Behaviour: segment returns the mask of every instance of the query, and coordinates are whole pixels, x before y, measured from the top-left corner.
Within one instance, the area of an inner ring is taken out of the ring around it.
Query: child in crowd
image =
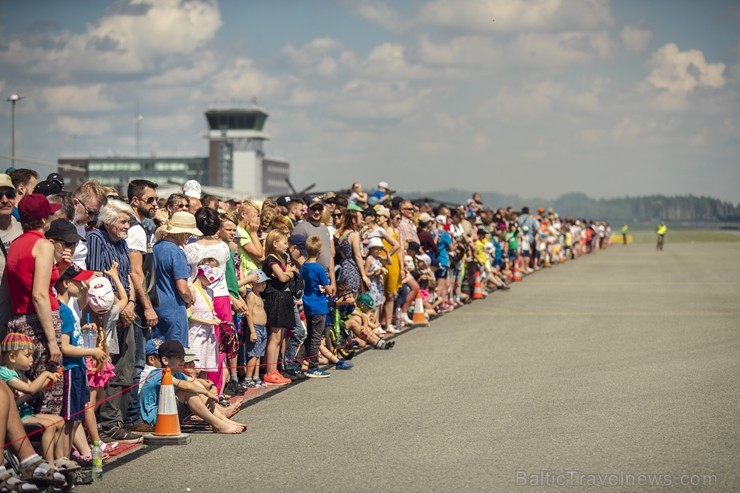
[[[80,322],[76,314],[68,305],[71,298],[83,298],[85,287],[82,281],[64,276],[54,285],[60,304],[60,316],[62,323],[62,339],[61,350],[63,357],[64,372],[62,414],[65,421],[64,432],[64,458],[69,457],[72,452],[73,441],[79,426],[89,412],[85,410],[91,399],[88,381],[88,365],[86,357],[90,357],[97,361],[97,364],[104,368],[108,355],[104,349],[99,346],[86,348],[83,341]],[[88,306],[95,307],[98,301],[96,289],[102,284],[107,283],[107,278],[91,278],[92,286],[87,295]],[[107,273],[120,284],[115,261]],[[92,415],[93,423],[91,435],[97,440],[97,425]],[[98,330],[89,323],[84,325],[85,330]],[[86,277],[87,273],[76,276]],[[56,467],[63,468],[58,462]]]
[[[151,339],[146,342],[145,351],[145,356],[146,360],[145,365],[142,371],[139,383],[139,392],[146,381],[149,375],[152,371],[161,367],[161,363],[159,359],[158,350],[159,345],[161,345],[162,341],[155,339]]]
[[[326,317],[329,312],[327,298],[327,292],[331,295],[331,284],[324,268],[317,263],[323,246],[321,238],[317,236],[309,236],[306,241],[306,253],[308,257],[301,267],[300,274],[304,282],[303,302],[305,315],[307,320],[306,355],[309,361],[306,375],[310,378],[323,378],[330,377],[329,373],[319,368],[318,363],[321,343],[321,339],[324,334],[326,322]],[[379,238],[373,238],[379,242]]]
[[[261,296],[265,289],[269,277],[262,270],[256,270],[257,277],[252,283],[252,289],[247,296],[247,321],[249,329],[249,339],[245,342],[248,360],[246,365],[245,386],[248,388],[263,388],[265,385],[260,378],[260,359],[264,356],[267,340],[267,315],[264,308],[264,302]]]
[[[368,291],[373,300],[376,310],[375,316],[379,321],[379,310],[384,302],[384,281],[385,277],[388,272],[384,265],[391,265],[387,255],[383,255],[385,248],[380,237],[371,237],[368,243],[368,255],[366,259],[364,267],[365,273],[371,281]]]
[[[223,274],[220,268],[210,266],[215,260],[206,258],[201,261],[198,267],[196,276],[190,288],[194,303],[187,309],[189,325],[189,349],[196,354],[200,363],[200,378],[206,378],[206,373],[218,371],[218,343],[215,328],[221,321],[215,314],[212,297],[207,289],[212,283],[217,281]]]
[[[34,344],[31,338],[23,334],[10,332],[6,335],[0,346],[2,353],[0,360],[0,379],[7,383],[16,396],[16,401],[21,420],[25,424],[40,424],[46,428],[41,436],[41,453],[43,457],[49,464],[54,465],[56,460],[64,457],[63,436],[64,422],[60,417],[49,414],[35,414],[31,403],[33,396],[47,385],[60,379],[60,374],[47,371],[42,372],[34,381],[30,382],[22,375],[31,368],[34,348]]]
[[[118,271],[118,263],[114,261],[109,270],[104,273],[109,277],[95,277],[90,280],[86,294],[87,304],[83,304],[85,298],[80,298],[81,315],[86,324],[86,328],[97,330],[98,336],[97,347],[102,348],[106,354],[105,360],[87,359],[87,374],[88,384],[90,388],[89,405],[85,413],[85,424],[88,434],[92,440],[100,440],[95,413],[98,400],[104,397],[108,381],[115,376],[114,367],[109,359],[120,354],[117,326],[120,313],[128,304],[128,295],[121,281]],[[105,451],[109,444],[101,442],[101,447]],[[113,286],[109,280],[113,280]]]
[[[293,296],[288,286],[288,281],[299,274],[297,268],[293,265],[288,266],[285,256],[288,250],[288,235],[280,230],[273,230],[268,233],[265,242],[265,259],[263,263],[263,270],[270,280],[262,295],[265,303],[265,311],[267,315],[267,325],[270,331],[265,354],[265,372],[264,382],[269,385],[286,385],[292,381],[281,375],[277,370],[278,355],[282,342],[285,329],[294,325],[294,305]]]
[[[246,430],[246,425],[230,420],[217,406],[218,396],[215,385],[208,381],[189,377],[182,372],[187,354],[179,341],[164,341],[157,349],[162,368],[171,368],[177,403],[177,409],[180,421],[190,418],[194,414],[209,424],[215,433],[232,434],[239,434]],[[141,389],[139,400],[141,415],[144,422],[154,425],[157,417],[162,374],[162,369],[156,369],[151,371]],[[196,356],[190,353],[191,358]]]
[[[379,337],[375,332],[379,326],[376,322],[372,321],[368,314],[372,312],[375,307],[372,298],[366,293],[362,293],[356,299],[350,294],[338,299],[337,303],[341,305],[348,305],[353,308],[351,313],[345,322],[347,328],[361,341],[362,345],[369,343],[376,349],[390,349],[395,345],[395,341],[386,341]]]

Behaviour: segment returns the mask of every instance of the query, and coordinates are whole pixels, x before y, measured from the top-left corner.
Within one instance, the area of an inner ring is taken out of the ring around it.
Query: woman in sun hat
[[[30,194],[22,198],[18,204],[21,225],[24,233],[13,242],[8,252],[6,267],[7,281],[10,294],[12,317],[8,324],[8,332],[17,332],[29,336],[34,344],[33,363],[27,375],[32,380],[45,371],[55,372],[61,362],[61,319],[59,313],[59,302],[51,287],[59,280],[60,274],[72,263],[67,261],[54,264],[54,244],[43,235],[50,225],[49,219],[61,206],[57,204],[51,204],[43,194]],[[45,414],[60,414],[62,401],[62,385],[60,381],[44,389],[43,403],[39,411]]]
[[[191,236],[202,236],[201,232],[196,226],[196,220],[194,215],[185,211],[178,211],[173,214],[169,221],[161,226],[157,231],[158,235],[161,239],[153,247],[157,283],[156,287],[160,302],[156,310],[159,320],[157,326],[153,329],[152,337],[163,340],[177,340],[186,348],[189,341],[189,329],[187,317],[187,307],[193,304],[193,298],[188,285],[190,270],[186,256],[182,249],[188,242]]]

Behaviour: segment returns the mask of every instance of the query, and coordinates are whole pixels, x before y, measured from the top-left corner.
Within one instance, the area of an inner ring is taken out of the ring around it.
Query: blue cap
[[[153,340],[148,340],[146,343],[146,356],[153,355],[158,355],[158,349]]]

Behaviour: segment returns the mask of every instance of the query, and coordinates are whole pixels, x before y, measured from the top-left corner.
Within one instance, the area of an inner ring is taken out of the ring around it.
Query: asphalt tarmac
[[[668,238],[664,252],[656,252],[651,245],[621,245],[527,277],[508,292],[497,293],[398,337],[391,351],[366,351],[355,359],[356,368],[294,385],[246,408],[236,418],[249,424],[248,432],[234,437],[196,432],[190,445],[155,448],[107,472],[101,484],[77,487],[79,491],[170,492],[264,491],[269,492],[485,491],[502,492],[558,491],[577,492],[608,491],[740,491],[740,244],[671,244]]]

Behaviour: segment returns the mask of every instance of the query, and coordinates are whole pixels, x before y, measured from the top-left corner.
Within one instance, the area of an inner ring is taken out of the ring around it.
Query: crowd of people
[[[391,349],[395,341],[390,337],[416,321],[433,319],[470,301],[475,287],[481,287],[481,297],[495,290],[507,290],[518,277],[608,246],[611,232],[609,224],[561,217],[555,211],[486,207],[477,193],[461,205],[400,198],[384,181],[370,194],[355,182],[349,190],[301,197],[287,196],[262,200],[227,200],[203,194],[200,184],[190,180],[168,197],[158,197],[156,182],[132,180],[123,195],[90,179],[71,191],[64,189],[64,179],[55,172],[42,181],[34,170],[18,169],[0,176],[0,340],[0,392],[13,398],[0,406],[0,445],[9,438],[22,466],[19,475],[0,467],[0,491],[33,491],[38,484],[57,484],[91,462],[90,443],[97,440],[108,454],[121,442],[141,442],[143,433],[154,431],[163,367],[171,368],[180,420],[197,416],[218,433],[241,434],[247,427],[230,418],[242,408],[237,397],[256,388],[330,376],[330,369],[352,369],[345,347]],[[24,438],[23,425],[43,426],[37,454]],[[341,322],[350,336],[340,348],[326,330]]]

